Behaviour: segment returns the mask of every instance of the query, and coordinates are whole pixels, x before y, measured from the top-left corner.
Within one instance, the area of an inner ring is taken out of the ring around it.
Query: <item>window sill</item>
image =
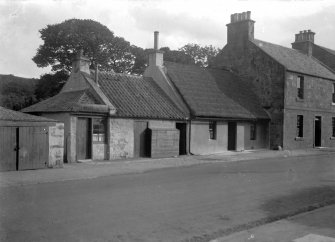
[[[303,141],[305,139],[302,137],[295,137],[295,140],[298,141]]]
[[[335,106],[335,103],[333,102],[332,101],[332,106]]]
[[[335,140],[335,137],[330,137],[330,140]]]
[[[304,102],[304,99],[303,99],[296,97],[296,101],[299,102]]]

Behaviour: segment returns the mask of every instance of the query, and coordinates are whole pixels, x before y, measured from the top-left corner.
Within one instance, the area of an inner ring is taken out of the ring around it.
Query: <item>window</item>
[[[256,140],[256,123],[252,123],[250,127],[250,140]]]
[[[297,115],[297,132],[296,136],[300,138],[301,137],[303,137],[303,115]]]
[[[210,121],[209,124],[209,137],[210,139],[215,140],[216,138],[216,121]]]
[[[335,137],[335,117],[332,117],[332,137]]]
[[[104,119],[93,119],[93,142],[105,142],[106,140],[106,120]]]
[[[333,83],[332,88],[332,102],[335,103],[335,83]]]
[[[304,77],[302,76],[298,76],[297,79],[297,96],[299,99],[303,99],[304,97]]]

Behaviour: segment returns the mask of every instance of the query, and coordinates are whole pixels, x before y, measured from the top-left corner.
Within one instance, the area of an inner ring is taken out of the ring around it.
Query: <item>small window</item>
[[[298,76],[297,79],[297,96],[299,99],[303,99],[304,97],[304,77],[302,76]]]
[[[332,102],[335,103],[335,83],[333,83],[332,88]]]
[[[210,139],[215,140],[216,138],[216,121],[210,121],[209,124],[209,137]]]
[[[105,142],[106,140],[106,119],[93,119],[93,142]]]
[[[335,137],[335,117],[332,117],[332,137]]]
[[[256,126],[257,128],[256,123],[252,123],[250,126],[250,140],[256,140],[256,135],[257,131],[256,128]]]
[[[303,137],[303,115],[297,115],[297,135],[296,133],[297,137],[301,138],[299,137]]]

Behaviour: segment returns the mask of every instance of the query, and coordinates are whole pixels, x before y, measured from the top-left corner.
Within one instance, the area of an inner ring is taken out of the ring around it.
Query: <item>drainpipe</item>
[[[188,129],[188,139],[189,137],[188,142],[188,154],[190,155],[194,155],[191,151],[191,120],[189,120],[188,125],[189,126]]]

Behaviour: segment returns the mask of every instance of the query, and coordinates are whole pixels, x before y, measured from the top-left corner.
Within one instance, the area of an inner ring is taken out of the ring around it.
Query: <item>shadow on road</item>
[[[320,187],[316,187],[308,188],[294,192],[288,195],[276,197],[271,199],[261,206],[261,209],[266,212],[269,221],[275,221],[281,219],[289,217],[302,213],[314,210],[318,208],[324,207],[328,205],[335,204],[335,186],[322,186]],[[326,228],[330,226],[330,224],[317,223],[318,228]],[[310,225],[312,221],[300,221],[299,219],[299,223],[306,223],[303,225]],[[315,226],[314,222],[312,226]]]

